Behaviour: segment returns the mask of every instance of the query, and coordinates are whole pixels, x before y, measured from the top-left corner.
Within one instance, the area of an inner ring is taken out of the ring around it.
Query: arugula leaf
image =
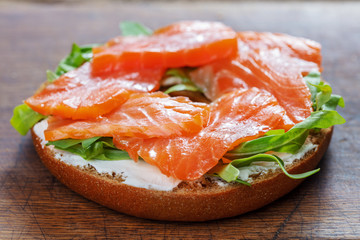
[[[330,100],[332,91],[332,87],[331,89],[330,85],[325,84],[321,84],[316,87],[318,88],[320,92],[318,93],[316,97],[316,101],[317,111],[320,110],[323,105]]]
[[[332,94],[330,98],[322,107],[323,110],[336,110],[336,107],[339,106],[343,108],[345,107],[345,103],[343,97],[340,97],[342,96]]]
[[[93,54],[92,53],[92,48],[99,45],[100,44],[92,44],[80,46],[74,43],[72,47],[71,51],[68,56],[61,60],[56,69],[55,72],[50,71],[52,70],[47,70],[47,80],[48,82],[52,82],[58,78],[63,74],[76,68],[79,67],[84,63],[91,60]]]
[[[276,130],[271,130],[266,133],[265,132],[265,136],[277,135],[284,134],[285,132],[285,130],[283,129],[274,129]]]
[[[97,45],[96,44],[90,45],[81,46],[81,47],[74,43],[72,46],[71,52],[68,56],[61,60],[55,72],[58,76],[60,76],[65,73],[74,69],[81,66],[84,63],[92,58],[92,48]]]
[[[236,181],[237,182],[242,181],[242,183],[247,185],[250,184],[245,181],[238,179],[238,177],[243,167],[248,166],[255,162],[277,162],[284,174],[290,178],[295,179],[300,179],[308,177],[316,173],[321,170],[319,168],[311,171],[299,174],[291,174],[287,172],[284,166],[284,162],[276,155],[264,154],[258,154],[247,158],[237,159],[219,169],[215,174],[223,179],[228,182]]]
[[[119,28],[121,29],[123,37],[124,36],[133,36],[150,35],[152,34],[152,30],[145,26],[140,23],[131,21],[124,21],[119,24]]]
[[[311,72],[308,76],[304,77],[312,95],[312,100],[314,104],[315,111],[307,118],[304,121],[297,124],[287,132],[282,133],[278,130],[272,130],[265,134],[265,136],[254,140],[242,143],[236,148],[226,153],[225,157],[231,159],[250,156],[271,151],[292,153],[296,153],[304,143],[310,129],[327,128],[336,125],[342,124],[346,122],[344,118],[335,110],[337,106],[345,107],[344,99],[340,96],[331,94],[332,90],[330,86],[321,81],[321,75],[317,72]]]
[[[90,60],[92,57],[92,49],[96,44],[80,46],[73,44],[72,49],[69,55],[60,62],[57,68],[55,73],[48,69],[46,73],[48,82],[52,82],[56,79],[61,75],[80,66],[85,62]],[[11,125],[22,135],[26,135],[29,129],[39,121],[47,117],[34,111],[24,103],[14,108],[13,115],[10,121]]]
[[[339,114],[335,111],[331,110],[322,110],[314,112],[307,118],[304,121],[297,124],[291,129],[287,132],[282,134],[262,137],[254,140],[245,142],[241,144],[233,150],[226,153],[225,157],[230,159],[249,156],[270,151],[293,153],[296,153],[301,147],[305,141],[308,135],[309,129],[322,128],[327,128],[336,125],[345,123],[345,119]]]
[[[245,181],[238,179],[236,179],[235,182],[243,184],[247,186],[251,186],[251,184]]]
[[[203,91],[199,88],[191,81],[186,72],[186,70],[178,68],[172,68],[174,69],[170,69],[164,74],[167,76],[177,77],[181,79],[181,83],[170,87],[164,93],[168,94],[172,92],[182,91],[184,90],[196,92],[201,92]]]
[[[59,78],[59,75],[58,75],[50,70],[47,70],[46,73],[47,77],[47,81],[51,83],[58,78]]]
[[[117,149],[118,150],[112,149],[106,149],[105,147],[103,154],[96,156],[96,159],[101,160],[124,160],[131,159],[126,151],[122,151]]]
[[[45,145],[54,145],[56,147],[60,149],[64,149],[69,148],[83,142],[85,140],[77,139],[64,139],[55,141],[50,141]]]
[[[230,163],[226,165],[225,165],[216,172],[215,173],[215,174],[223,179],[227,182],[231,182],[236,180],[240,173],[239,169],[234,166]]]
[[[26,135],[26,134],[33,125],[42,119],[46,118],[47,117],[43,115],[38,113],[33,110],[28,106],[26,104],[23,104],[16,106],[13,111],[13,115],[10,121],[10,122],[14,129],[15,129],[22,135]]]
[[[180,78],[182,83],[187,84],[193,84],[193,83],[188,76],[184,69],[176,68],[171,68],[173,69],[168,69],[165,74],[167,76],[171,76]]]
[[[283,134],[277,135],[272,135],[263,137],[253,140],[245,142],[241,144],[233,150],[227,152],[225,155],[226,158],[231,159],[237,158],[246,157],[270,151],[284,152],[291,153],[296,153],[301,147],[305,141],[305,140],[308,135],[308,130],[298,129],[292,129],[287,132]]]
[[[196,86],[189,84],[178,84],[176,85],[175,85],[167,89],[164,93],[168,94],[172,92],[182,91],[186,90],[187,91],[192,91],[196,92],[200,90]]]
[[[311,99],[313,103],[313,108],[315,111],[324,110],[336,110],[336,106],[344,107],[345,105],[344,99],[341,96],[332,94],[332,90],[331,86],[327,84],[322,81],[321,76],[319,72],[310,72],[304,79],[311,93]]]
[[[310,72],[306,77],[305,75],[304,79],[310,91],[311,95],[311,101],[314,103],[316,99],[316,96],[318,92],[317,88],[315,86],[320,84],[321,80],[321,74],[318,72]]]
[[[325,82],[321,82],[317,85],[310,83],[308,83],[308,87],[310,85],[316,88],[315,102],[316,110],[317,111],[321,109],[322,105],[329,101],[331,97],[332,89],[330,86],[330,85],[323,83]]]
[[[312,129],[317,128],[326,128],[330,127],[334,125],[339,125],[345,123],[346,121],[337,111],[331,110],[322,110],[320,111],[312,112],[311,115],[302,122],[301,122],[297,124],[292,128]]]
[[[89,138],[82,141],[81,143],[83,148],[87,148],[92,144],[97,141],[100,137],[92,137],[94,138]]]
[[[87,160],[95,159],[104,160],[121,160],[130,158],[127,152],[117,149],[112,142],[112,138],[108,137],[94,137],[92,138],[79,140],[75,139],[67,139],[55,141],[51,141],[46,144],[49,145],[53,145],[57,148],[63,150],[79,155],[83,158]]]

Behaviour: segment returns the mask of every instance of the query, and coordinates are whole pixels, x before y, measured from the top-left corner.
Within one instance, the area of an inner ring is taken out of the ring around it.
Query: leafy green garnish
[[[58,65],[55,71],[47,70],[47,80],[48,82],[52,82],[61,76],[61,75],[81,66],[81,65],[87,61],[90,61],[92,57],[92,49],[94,46],[98,46],[98,44],[94,44],[79,46],[78,45],[74,43],[72,46],[71,53],[70,51],[69,55],[62,59]]]
[[[22,135],[26,135],[26,134],[33,125],[42,119],[46,118],[47,117],[43,115],[38,113],[33,110],[28,106],[26,104],[23,104],[16,106],[13,111],[13,115],[10,121],[10,122],[14,129],[15,129]]]
[[[308,129],[295,129],[293,128],[287,132],[282,134],[266,136],[253,140],[245,142],[241,144],[233,150],[229,151],[225,154],[225,157],[231,159],[244,157],[248,157],[254,155],[271,151],[292,153],[296,153],[301,147],[305,141],[308,135]]]
[[[323,105],[330,99],[332,91],[330,85],[323,83],[325,82],[321,82],[318,85],[312,84],[308,82],[308,86],[310,85],[316,88],[317,94],[316,92],[315,99],[315,103],[314,108],[316,111],[320,110]]]
[[[129,159],[129,156],[127,152],[117,149],[112,142],[112,138],[108,137],[95,137],[87,139],[80,140],[74,139],[67,139],[55,141],[51,141],[46,144],[49,145],[53,145],[57,148],[63,150],[79,155],[83,158],[87,160],[95,159],[104,160],[120,160]]]
[[[331,86],[327,84],[322,81],[321,76],[319,72],[310,72],[304,79],[311,93],[311,99],[313,103],[313,108],[315,111],[324,110],[335,110],[337,106],[345,107],[345,103],[342,97],[338,95],[333,95]]]
[[[176,85],[175,85],[167,89],[164,93],[168,94],[172,92],[182,91],[186,90],[187,91],[192,91],[196,92],[200,90],[196,86],[189,84],[178,84]]]
[[[316,96],[318,92],[316,87],[313,85],[319,85],[321,81],[321,76],[319,72],[310,72],[306,77],[305,75],[304,79],[310,91],[311,95],[311,100],[314,104],[316,101]]]
[[[124,21],[119,24],[119,28],[121,29],[123,37],[124,36],[133,36],[150,35],[152,34],[152,30],[149,28],[145,26],[140,23],[131,21]]]
[[[255,162],[277,162],[284,174],[293,179],[300,179],[308,177],[316,173],[320,170],[319,168],[311,171],[299,174],[291,174],[287,172],[284,166],[284,162],[276,155],[264,154],[258,154],[247,158],[237,159],[217,170],[215,174],[223,179],[228,182],[234,181],[239,182],[238,178],[243,167],[249,166]],[[244,181],[242,183],[247,183],[246,185],[250,184]]]
[[[171,68],[173,69],[168,69],[165,74],[167,76],[177,77],[180,78],[182,83],[185,84],[189,84],[193,83],[190,79],[185,69],[177,68]]]
[[[285,130],[283,129],[277,129],[275,130],[271,130],[265,133],[265,136],[277,135],[284,134],[285,132]]]
[[[61,75],[74,69],[81,66],[84,63],[92,58],[92,48],[98,44],[96,44],[80,46],[74,43],[72,46],[71,52],[68,56],[61,60],[55,72],[56,75],[61,76]]]
[[[345,107],[345,103],[343,97],[340,97],[342,96],[332,94],[330,98],[322,107],[323,110],[336,110],[336,107],[339,106],[343,108]]]
[[[59,77],[57,74],[50,70],[47,70],[46,73],[47,77],[47,81],[51,83]]]
[[[56,79],[61,75],[80,66],[85,62],[90,60],[92,57],[92,49],[96,44],[80,46],[73,44],[72,49],[69,55],[62,60],[59,64],[55,72],[50,71],[48,69],[46,73],[48,82],[52,82]],[[11,124],[20,134],[25,135],[32,126],[42,119],[47,117],[34,111],[24,103],[14,108],[13,115],[10,121]]]
[[[265,136],[254,140],[242,143],[236,148],[226,153],[225,157],[231,159],[251,156],[257,154],[264,153],[270,151],[280,152],[295,153],[301,148],[307,137],[310,129],[327,128],[336,125],[342,124],[346,122],[344,118],[335,110],[337,106],[345,107],[344,99],[340,96],[332,94],[332,90],[330,86],[321,81],[320,73],[316,72],[313,72],[304,78],[307,83],[311,93],[315,111],[307,118],[304,121],[297,124],[287,132],[281,132],[278,130],[272,130],[265,134]]]
[[[181,83],[170,87],[164,93],[168,94],[172,92],[182,91],[187,90],[185,91],[202,92],[201,89],[196,86],[190,79],[186,71],[186,70],[178,68],[172,68],[174,69],[169,69],[165,74],[166,76],[171,77],[177,77],[181,79]]]
[[[94,137],[86,139],[81,142],[83,148],[87,148],[92,144],[97,141],[100,137]],[[104,142],[107,142],[105,141],[107,140],[103,139]],[[112,147],[111,144],[110,147]],[[107,137],[106,139],[108,139]],[[112,142],[111,143],[112,145]]]
[[[291,129],[288,132],[281,134],[266,136],[253,140],[245,142],[240,145],[234,149],[226,153],[225,157],[231,159],[250,156],[261,153],[264,153],[268,151],[295,153],[299,150],[305,141],[308,135],[310,129],[321,128],[327,128],[336,125],[345,123],[345,119],[340,116],[336,111],[330,110],[323,110],[314,112],[307,118],[304,121],[297,124]]]
[[[322,110],[320,111],[312,112],[310,116],[303,121],[295,125],[293,128],[304,129],[326,128],[336,125],[344,124],[346,121],[337,111],[331,110]]]

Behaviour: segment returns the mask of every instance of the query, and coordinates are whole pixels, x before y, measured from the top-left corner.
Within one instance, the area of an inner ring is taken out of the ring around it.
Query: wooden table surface
[[[308,2],[241,3],[235,2],[197,2],[190,1],[170,3],[166,2],[128,2],[84,3],[80,1],[62,3],[61,1],[53,4],[0,2],[0,101],[1,105],[0,128],[0,239],[91,239],[95,238],[148,239],[285,239],[290,238],[311,239],[315,238],[360,239],[360,114],[360,3],[352,2],[347,3],[327,2],[314,3]],[[138,20],[154,28],[182,19],[219,20],[239,31],[247,30],[281,32],[310,38],[321,42],[323,46],[324,77],[332,85],[335,92],[345,97],[347,107],[340,111],[347,120],[346,125],[336,127],[331,146],[320,164],[321,172],[308,179],[290,194],[261,209],[238,217],[201,223],[160,222],[140,219],[115,212],[90,201],[71,191],[56,180],[42,164],[36,154],[29,135],[22,137],[13,130],[9,123],[13,107],[32,94],[45,79],[45,70],[54,68],[60,59],[68,53],[72,42],[81,44],[103,42],[119,33],[118,23],[123,20]]]

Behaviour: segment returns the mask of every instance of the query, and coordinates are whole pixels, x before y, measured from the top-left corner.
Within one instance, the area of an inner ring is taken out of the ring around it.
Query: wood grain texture
[[[79,2],[63,4],[52,4],[0,2],[0,109],[2,113],[0,117],[0,239],[104,239],[108,238],[129,239],[269,239],[310,239],[315,238],[360,239],[360,163],[359,158],[360,150],[360,70],[360,3],[352,2],[347,3],[325,2],[316,3],[306,2],[285,3],[279,2],[242,3],[230,2],[178,2],[124,3],[114,2],[91,3]],[[261,209],[238,217],[202,223],[186,223],[151,221],[120,214],[85,199],[65,187],[55,179],[41,163],[34,149],[29,135],[21,137],[9,125],[13,107],[32,94],[45,79],[45,70],[54,68],[59,60],[68,53],[72,41],[81,44],[105,41],[118,33],[117,22],[128,19],[141,21],[154,28],[182,19],[219,20],[239,31],[247,30],[281,32],[313,39],[323,43],[324,77],[333,87],[337,93],[345,97],[347,107],[340,112],[348,121],[346,125],[336,127],[330,147],[320,165],[321,172],[308,179],[290,194]]]

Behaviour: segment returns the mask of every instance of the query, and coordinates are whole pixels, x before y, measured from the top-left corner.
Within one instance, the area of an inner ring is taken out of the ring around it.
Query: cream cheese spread
[[[58,160],[62,161],[67,164],[80,167],[85,167],[92,166],[99,174],[113,174],[120,175],[124,179],[124,183],[128,185],[141,188],[158,190],[163,191],[171,191],[182,181],[172,177],[168,177],[160,172],[158,168],[140,160],[136,162],[130,159],[126,160],[111,161],[97,160],[86,160],[78,155],[49,146],[50,147],[54,148],[55,156]],[[249,166],[241,168],[239,178],[244,181],[252,181],[251,175],[266,173],[271,170],[275,170],[280,167],[275,163],[269,162],[256,162]],[[317,147],[318,146],[311,143],[305,143],[297,154],[278,153],[274,153],[284,161],[285,165],[289,165],[296,159],[302,158],[307,152]],[[46,130],[48,125],[47,120],[43,120],[34,126],[34,132],[41,140],[43,148],[47,142],[44,136],[44,131]],[[218,186],[226,187],[227,183],[217,178],[213,178],[218,182]]]
[[[65,162],[66,164],[81,167],[91,166],[96,169],[97,172],[101,174],[103,173],[112,175],[113,173],[121,175],[124,180],[124,183],[135,187],[158,190],[165,191],[170,191],[178,185],[182,181],[172,177],[168,177],[160,172],[158,168],[140,160],[136,162],[130,159],[128,160],[108,161],[100,160],[84,160],[81,156],[65,151],[54,148],[55,156],[58,160]],[[47,120],[43,120],[34,126],[34,132],[41,139],[41,143],[44,147],[47,142],[44,136],[44,132],[47,128]]]
[[[270,171],[273,171],[279,168],[278,164],[273,162],[254,162],[249,166],[243,167],[238,170],[240,170],[239,179],[250,182],[251,184],[252,180],[251,175],[264,174],[265,174]],[[296,154],[282,153],[274,153],[272,154],[276,155],[282,159],[284,163],[285,167],[292,164],[296,159],[300,159],[308,152],[312,150],[317,148],[317,146],[310,142],[304,144]]]

